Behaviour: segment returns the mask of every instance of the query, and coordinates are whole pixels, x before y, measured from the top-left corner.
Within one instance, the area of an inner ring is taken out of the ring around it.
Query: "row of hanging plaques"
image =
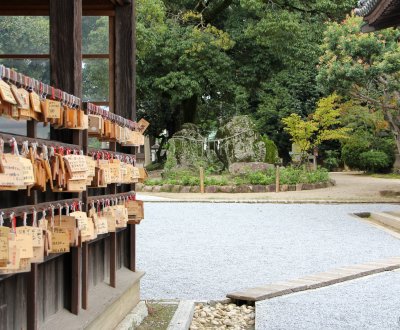
[[[66,253],[70,251],[70,247],[78,246],[83,242],[93,240],[99,235],[115,232],[120,228],[125,228],[129,224],[140,224],[144,217],[143,202],[135,199],[134,195],[124,197],[91,202],[88,214],[82,211],[82,203],[75,202],[71,205],[51,205],[49,209],[41,210],[42,217],[37,220],[37,211],[33,210],[30,220],[26,212],[22,213],[23,226],[16,227],[16,214],[11,213],[9,217],[10,226],[5,226],[3,218],[4,213],[0,211],[0,274],[8,274],[24,272],[29,272],[31,268],[31,263],[38,263],[43,262],[45,257],[52,253]]]
[[[48,124],[57,129],[65,129],[88,130],[89,135],[98,137],[104,141],[113,141],[118,142],[126,146],[139,146],[144,144],[144,138],[143,134],[149,125],[147,121],[142,119],[137,123],[112,113],[90,103],[86,103],[88,114],[87,116],[82,108],[82,103],[80,99],[28,77],[22,75],[5,67],[0,65],[0,76],[4,78],[0,80],[0,116],[16,120],[34,120]],[[38,94],[35,90],[39,90]]]
[[[12,191],[26,189],[35,189],[44,192],[49,187],[54,192],[83,192],[89,187],[101,188],[113,183],[120,184],[132,184],[143,180],[146,174],[144,170],[134,166],[135,162],[134,157],[127,155],[113,156],[106,152],[97,152],[90,156],[85,156],[81,152],[60,147],[49,147],[33,143],[29,146],[28,141],[23,142],[20,152],[15,138],[10,141],[12,153],[4,153],[4,142],[0,137],[0,190],[8,190]]]

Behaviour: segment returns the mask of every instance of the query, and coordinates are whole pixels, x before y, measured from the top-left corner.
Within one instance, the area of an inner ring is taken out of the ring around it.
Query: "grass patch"
[[[375,178],[394,179],[400,179],[400,174],[398,173],[391,173],[383,174],[376,173],[368,175]]]
[[[139,326],[135,327],[136,330],[166,330],[179,304],[168,304],[160,302],[147,302],[148,311],[148,315]]]

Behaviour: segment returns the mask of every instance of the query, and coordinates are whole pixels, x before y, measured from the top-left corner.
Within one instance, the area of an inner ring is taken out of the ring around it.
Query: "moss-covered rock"
[[[216,139],[220,140],[219,148],[217,152],[219,158],[224,164],[227,169],[232,163],[241,162],[264,162],[266,153],[266,148],[261,136],[257,133],[256,126],[249,116],[235,116],[227,123],[218,129],[216,136]]]
[[[194,169],[204,162],[204,158],[205,158],[203,146],[204,137],[200,133],[198,128],[195,124],[186,124],[182,125],[183,129],[175,133],[168,143],[167,156],[167,160],[164,169],[167,171],[179,169]]]

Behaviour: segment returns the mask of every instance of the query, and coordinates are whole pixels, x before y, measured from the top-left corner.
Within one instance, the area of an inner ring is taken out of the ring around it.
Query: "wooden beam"
[[[133,2],[124,6],[117,6],[115,9],[115,113],[119,115],[132,120],[136,120],[136,88],[135,84],[136,72],[135,58],[136,48],[135,25],[135,6]]]

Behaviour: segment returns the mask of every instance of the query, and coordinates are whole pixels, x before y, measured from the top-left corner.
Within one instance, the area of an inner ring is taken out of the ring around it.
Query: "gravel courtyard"
[[[400,271],[394,271],[375,275],[319,289],[276,298],[257,303],[256,328],[261,330],[296,329],[352,330],[365,329],[375,330],[400,329]]]
[[[382,258],[400,255],[400,240],[387,233],[349,215],[354,212],[399,210],[399,206],[393,205],[366,204],[361,205],[261,204],[167,203],[146,203],[145,219],[138,228],[137,256],[139,269],[145,270],[146,274],[142,281],[142,299],[223,299],[228,292],[282,280],[288,280],[337,267],[377,260]]]

